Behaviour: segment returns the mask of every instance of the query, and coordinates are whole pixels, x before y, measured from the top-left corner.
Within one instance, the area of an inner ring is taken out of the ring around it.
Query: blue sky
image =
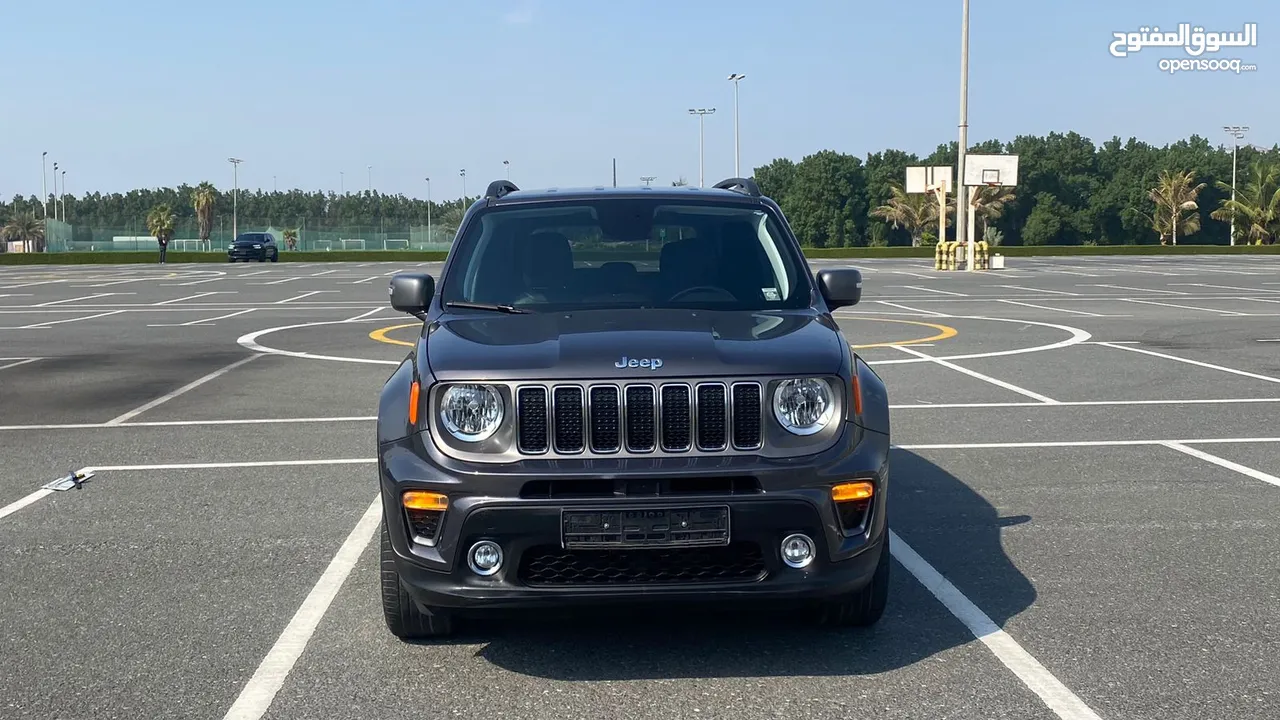
[[[610,184],[615,157],[619,184],[637,184],[643,174],[698,183],[698,121],[687,108],[716,107],[705,123],[706,184],[733,175],[733,88],[729,73],[746,73],[740,87],[741,159],[744,173],[777,157],[799,158],[825,148],[860,155],[891,147],[924,153],[958,136],[961,0],[740,2],[535,0],[483,3],[430,0],[224,0],[208,3],[7,0],[1,84],[10,100],[0,134],[0,196],[40,194],[42,150],[68,170],[67,187],[74,194],[201,182],[231,186],[230,155],[240,157],[239,186],[338,190],[367,188],[369,164],[378,191],[424,197],[430,175],[433,200],[460,196],[462,167],[472,196],[511,165],[512,181],[528,187]],[[1252,126],[1249,142],[1267,146],[1280,142],[1279,119],[1280,3],[1258,0],[1209,3],[1174,0],[973,0],[971,9],[969,122],[971,142],[1074,129],[1099,143],[1115,135],[1163,144],[1198,133],[1220,142],[1224,123]],[[1113,33],[1154,25],[1173,31],[1181,21],[1228,33],[1258,23],[1258,46],[1218,52],[1259,66],[1253,73],[1160,73],[1160,57],[1187,57],[1181,48],[1149,48],[1123,59],[1108,54]]]

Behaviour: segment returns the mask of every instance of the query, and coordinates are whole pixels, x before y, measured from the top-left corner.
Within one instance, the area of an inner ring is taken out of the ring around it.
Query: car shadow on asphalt
[[[784,607],[766,608],[647,606],[639,610],[573,611],[569,614],[523,613],[518,617],[467,623],[448,643],[480,645],[476,655],[505,670],[546,679],[576,681],[873,674],[912,665],[943,652],[976,641],[967,629],[897,561],[892,564],[889,603],[881,622],[870,628],[827,628],[812,623],[805,610]],[[890,523],[897,534],[1000,625],[1035,601],[1034,588],[1003,552],[1001,529],[1028,521],[1026,516],[1001,517],[995,508],[961,480],[918,454],[894,449],[891,461]]]

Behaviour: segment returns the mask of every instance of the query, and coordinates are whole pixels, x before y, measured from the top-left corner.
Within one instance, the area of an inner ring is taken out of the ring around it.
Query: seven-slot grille
[[[516,389],[516,418],[518,449],[523,454],[580,454],[717,452],[753,450],[761,447],[763,434],[762,389],[758,382],[697,382],[522,385]]]

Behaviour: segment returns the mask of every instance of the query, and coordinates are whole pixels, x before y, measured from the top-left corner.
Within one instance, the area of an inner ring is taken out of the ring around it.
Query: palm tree
[[[146,222],[149,233],[158,240],[167,244],[174,237],[176,217],[167,204],[161,203],[153,208],[146,217]]]
[[[295,250],[298,237],[298,229],[288,228],[283,231],[283,236],[286,246],[289,250]]]
[[[981,222],[982,233],[981,237],[985,237],[989,222],[999,219],[1007,208],[1016,198],[1016,193],[1014,187],[1004,186],[981,186],[972,189],[972,196],[970,200],[973,204],[975,217]]]
[[[1201,224],[1197,196],[1208,184],[1203,182],[1193,186],[1194,172],[1178,172],[1166,170],[1161,172],[1156,187],[1149,190],[1149,197],[1155,205],[1154,215],[1143,214],[1152,224],[1153,229],[1160,234],[1161,245],[1171,244],[1165,240],[1171,238],[1173,246],[1177,244],[1178,232],[1181,228],[1185,237],[1200,230]]]
[[[22,243],[24,252],[40,252],[44,251],[45,229],[44,219],[37,219],[34,212],[29,212],[16,215],[0,231],[6,240]]]
[[[217,194],[215,187],[210,182],[205,181],[195,188],[192,194],[193,207],[198,223],[198,234],[202,243],[207,243],[210,236]]]
[[[1250,169],[1248,182],[1237,188],[1235,201],[1229,198],[1223,201],[1220,208],[1211,213],[1211,218],[1230,223],[1233,217],[1247,244],[1273,244],[1280,233],[1280,166],[1273,162],[1257,162]],[[1230,192],[1232,186],[1220,181],[1215,185],[1226,192]]]
[[[925,231],[938,221],[938,204],[933,193],[917,194],[908,194],[900,184],[894,184],[891,188],[892,196],[886,203],[872,210],[871,215],[889,222],[894,229],[901,228],[906,229],[912,238],[912,247],[921,246],[921,240]],[[947,198],[948,211],[954,207],[953,199]],[[951,224],[949,211],[946,219],[948,228]],[[939,237],[939,242],[946,239]]]

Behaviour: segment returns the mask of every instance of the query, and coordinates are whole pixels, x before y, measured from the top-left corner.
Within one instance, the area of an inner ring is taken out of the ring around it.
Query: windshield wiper
[[[451,301],[444,304],[447,308],[460,308],[486,310],[501,312],[511,314],[527,314],[531,312],[530,310],[515,307],[511,305],[483,303],[460,301]]]

